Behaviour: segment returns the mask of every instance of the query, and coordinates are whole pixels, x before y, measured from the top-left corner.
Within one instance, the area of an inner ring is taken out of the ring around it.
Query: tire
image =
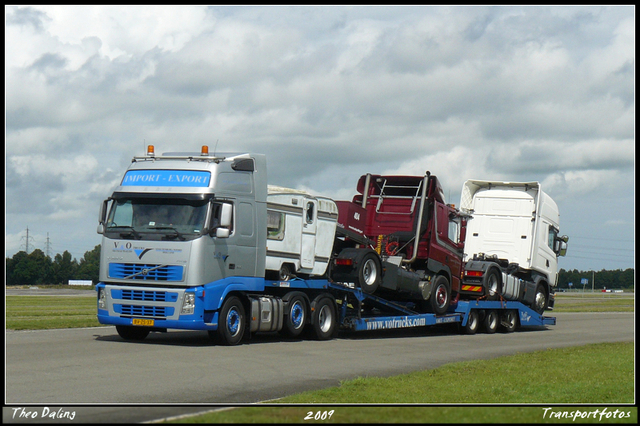
[[[463,329],[463,333],[471,335],[474,334],[478,331],[480,323],[479,319],[478,310],[471,310],[468,315],[466,324]]]
[[[494,310],[488,310],[486,312],[484,320],[483,320],[485,332],[489,334],[492,334],[496,332],[500,323],[499,318],[498,312]]]
[[[288,264],[282,264],[278,272],[278,280],[281,281],[289,281],[293,276],[293,272],[291,266]]]
[[[147,337],[150,332],[149,328],[130,326],[121,326],[119,325],[115,327],[117,331],[120,336],[121,337],[126,340],[143,340]]]
[[[540,314],[543,314],[547,306],[547,297],[545,289],[542,284],[538,284],[536,289],[536,293],[534,298],[534,302],[532,308]]]
[[[499,299],[502,292],[502,281],[499,273],[494,269],[490,269],[486,276],[485,283],[485,293],[487,297],[487,300],[494,301]]]
[[[332,338],[337,328],[337,319],[336,308],[333,300],[328,297],[322,297],[316,302],[312,312],[312,328],[314,337],[320,340],[328,340]]]
[[[295,277],[294,272],[295,270],[295,266],[288,264],[282,264],[278,270],[271,270],[265,271],[265,278],[269,280],[278,281],[288,281]]]
[[[437,315],[442,315],[446,313],[449,307],[451,300],[451,292],[448,279],[442,275],[438,275],[435,280],[434,286],[431,293],[430,300],[430,306],[432,311]]]
[[[501,327],[505,333],[509,333],[515,331],[517,327],[518,323],[518,314],[516,310],[508,310],[503,313],[501,321]]]
[[[226,300],[220,312],[218,323],[218,336],[221,343],[230,346],[237,345],[243,338],[246,326],[246,318],[244,308],[239,298],[232,296]]]
[[[283,335],[290,337],[298,337],[304,329],[307,323],[308,313],[307,303],[303,295],[299,294],[296,294],[291,296],[287,302],[287,306],[284,318],[284,322],[282,332]]]
[[[377,259],[377,255],[373,253],[368,253],[363,258],[359,264],[358,269],[358,283],[363,292],[369,294],[373,294],[378,288],[381,281],[381,276],[382,276],[380,264]]]

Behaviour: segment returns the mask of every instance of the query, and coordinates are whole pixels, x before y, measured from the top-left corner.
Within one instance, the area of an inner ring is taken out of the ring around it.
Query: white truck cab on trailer
[[[461,196],[461,211],[468,216],[467,221],[464,251],[464,260],[471,269],[477,269],[481,266],[488,270],[485,263],[468,263],[476,260],[483,261],[487,259],[500,260],[503,278],[496,283],[498,293],[517,300],[529,298],[539,311],[553,307],[553,296],[554,288],[557,284],[558,266],[558,256],[565,256],[568,238],[559,236],[559,211],[557,205],[549,195],[543,192],[538,182],[508,182],[469,180],[464,184]],[[506,289],[507,283],[519,287]],[[511,277],[519,278],[515,284]]]

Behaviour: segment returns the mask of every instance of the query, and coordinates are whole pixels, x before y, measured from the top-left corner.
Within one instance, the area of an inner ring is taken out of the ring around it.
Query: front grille
[[[173,265],[159,265],[116,263],[109,263],[109,277],[117,279],[145,280],[154,281],[181,281],[183,273],[183,266]]]
[[[114,306],[114,310],[121,315],[126,316],[133,316],[161,318],[167,317],[173,315],[174,309],[173,307],[155,306],[126,305],[125,305],[116,304]]]
[[[116,299],[143,301],[175,302],[178,298],[178,293],[173,292],[150,290],[140,290],[122,289],[120,290],[114,290],[112,296]]]

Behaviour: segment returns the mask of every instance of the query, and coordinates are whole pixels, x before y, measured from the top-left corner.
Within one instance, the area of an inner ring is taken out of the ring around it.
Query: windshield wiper
[[[172,237],[176,238],[180,238],[182,240],[186,240],[186,239],[175,227],[167,226],[153,226],[152,229],[165,230],[170,230],[175,231],[176,235]],[[164,236],[168,239],[169,239],[170,235],[169,235]]]
[[[127,226],[115,225],[117,226],[112,226],[108,228],[108,230],[112,230],[116,228],[123,228],[128,229],[132,232],[124,232],[120,233],[120,237],[125,238],[129,238],[133,236],[133,237],[137,239],[141,239],[141,235],[131,226]]]

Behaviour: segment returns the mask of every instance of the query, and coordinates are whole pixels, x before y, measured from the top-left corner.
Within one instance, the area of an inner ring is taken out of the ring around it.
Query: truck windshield
[[[108,217],[105,231],[106,235],[113,238],[159,240],[184,240],[196,238],[204,229],[207,210],[208,200],[194,200],[179,198],[120,197],[114,200]]]

